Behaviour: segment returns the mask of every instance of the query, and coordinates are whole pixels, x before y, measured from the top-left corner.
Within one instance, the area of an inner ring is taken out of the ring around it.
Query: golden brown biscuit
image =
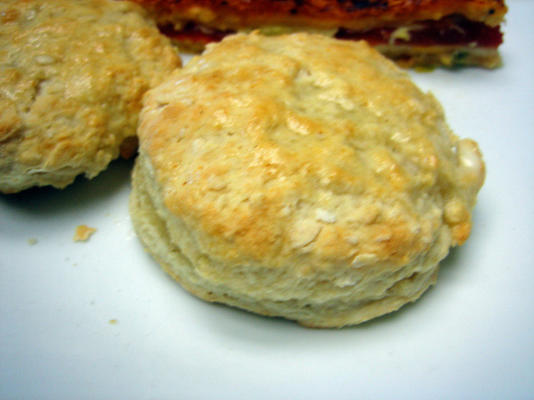
[[[208,49],[145,96],[139,129],[140,155],[134,168],[131,214],[139,238],[165,270],[191,292],[206,300],[224,303],[266,315],[286,317],[312,327],[339,327],[358,323],[392,311],[418,298],[436,279],[439,261],[446,256],[451,246],[462,244],[470,234],[472,208],[484,178],[484,165],[475,141],[458,139],[447,127],[441,107],[432,95],[422,93],[401,70],[363,42],[343,42],[317,35],[296,34],[270,38],[254,34],[232,36]]]
[[[0,191],[8,193],[16,192],[32,186],[52,185],[61,188],[72,182],[77,175],[83,173],[89,178],[96,176],[118,155],[120,146],[124,143],[123,152],[131,152],[132,138],[135,134],[142,96],[147,89],[158,83],[180,64],[179,58],[169,43],[146,18],[140,8],[129,3],[106,0],[59,0],[49,1],[27,0],[9,0],[0,2]]]

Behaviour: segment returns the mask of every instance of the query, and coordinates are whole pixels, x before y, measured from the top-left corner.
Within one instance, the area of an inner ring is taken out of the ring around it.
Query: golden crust
[[[364,30],[387,26],[396,26],[423,20],[437,20],[449,15],[458,14],[474,21],[478,21],[494,27],[501,23],[506,12],[506,7],[503,0],[421,0],[417,1],[409,0],[282,0],[251,0],[133,0],[150,10],[156,17],[159,24],[171,24],[179,25],[186,21],[196,21],[214,28],[239,30],[245,28],[259,28],[263,26],[282,25],[319,28],[324,29],[341,27],[351,29]]]
[[[232,36],[213,46],[145,96],[139,131],[140,149],[133,180],[132,217],[139,235],[151,253],[187,288],[200,296],[269,315],[281,315],[312,326],[340,326],[359,322],[393,310],[418,297],[434,280],[438,262],[446,255],[450,246],[463,243],[470,232],[470,212],[484,177],[484,165],[475,142],[458,139],[447,127],[440,107],[433,97],[418,90],[405,74],[363,42],[343,42],[316,35],[297,34],[270,38],[254,34]]]
[[[0,191],[8,193],[19,191],[35,185],[49,185],[63,187],[72,182],[77,175],[83,173],[90,178],[102,171],[110,161],[118,156],[121,143],[135,134],[142,96],[147,89],[158,83],[180,64],[179,58],[167,39],[162,37],[140,8],[134,4],[103,0],[58,1],[11,0],[0,3],[0,149]],[[132,141],[128,139],[122,150],[124,154],[131,154]]]

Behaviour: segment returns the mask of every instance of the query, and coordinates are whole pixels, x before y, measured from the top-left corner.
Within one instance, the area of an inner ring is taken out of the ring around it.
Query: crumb
[[[138,138],[135,136],[129,136],[124,139],[120,146],[120,153],[121,157],[125,159],[129,159],[133,157],[137,152],[138,146]]]
[[[96,229],[90,227],[86,225],[78,225],[76,229],[73,239],[75,241],[86,241],[90,238],[92,234],[96,232]]]
[[[27,241],[28,244],[32,246],[38,243],[38,240],[35,238],[29,238]]]
[[[117,319],[110,319],[109,322],[109,324],[114,325],[115,325],[119,322],[118,321]]]

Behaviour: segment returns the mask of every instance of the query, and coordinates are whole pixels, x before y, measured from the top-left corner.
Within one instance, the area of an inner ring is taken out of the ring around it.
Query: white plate
[[[532,308],[534,304],[534,252],[531,245],[534,238],[534,30],[534,1],[511,0],[503,52],[505,67],[495,71],[473,69],[412,74],[422,88],[433,91],[443,104],[451,127],[459,134],[479,141],[487,163],[488,174],[475,211],[473,233],[466,245],[452,252],[443,264],[437,285],[417,302],[393,314],[354,328],[339,330],[308,330],[286,320],[265,318],[226,307],[202,302],[179,288],[142,249],[132,230],[127,210],[130,162],[116,162],[94,181],[79,180],[64,191],[45,189],[0,198],[0,398],[79,399],[87,398],[164,399],[234,399],[477,398],[526,398],[534,396],[534,328]],[[98,229],[87,243],[74,243],[72,239],[76,225],[85,224]]]

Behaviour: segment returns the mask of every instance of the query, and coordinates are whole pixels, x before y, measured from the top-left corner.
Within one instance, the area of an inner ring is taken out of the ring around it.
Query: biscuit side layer
[[[447,254],[450,240],[445,231],[437,239],[431,251],[407,265],[397,268],[383,264],[367,265],[359,269],[348,266],[340,269],[335,273],[320,271],[300,277],[295,266],[287,266],[273,270],[270,266],[254,265],[226,265],[210,258],[209,254],[201,252],[195,246],[195,238],[184,228],[184,224],[164,207],[159,188],[144,157],[140,156],[137,160],[132,176],[132,191],[130,199],[130,212],[136,233],[147,250],[169,275],[190,292],[207,301],[226,304],[267,316],[279,316],[296,321],[305,326],[321,328],[341,327],[360,323],[396,310],[420,297],[436,281],[439,261]],[[195,255],[190,259],[185,253]]]

